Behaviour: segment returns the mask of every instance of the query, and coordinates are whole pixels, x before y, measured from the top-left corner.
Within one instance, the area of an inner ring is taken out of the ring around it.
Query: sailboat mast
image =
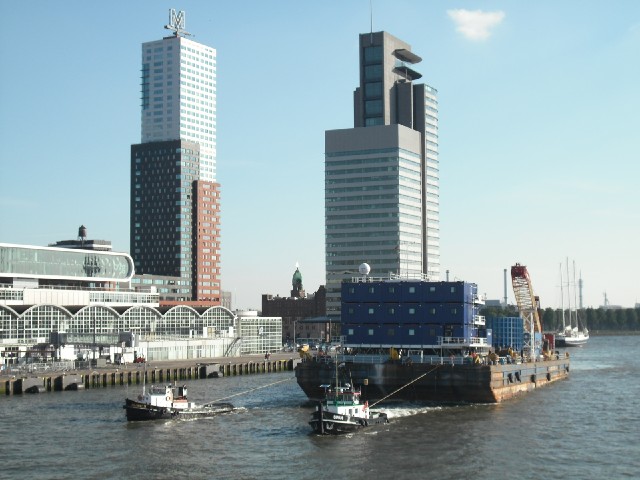
[[[567,330],[566,329],[566,320],[564,306],[564,289],[563,285],[562,268],[562,263],[560,263],[560,278],[561,300],[562,323],[563,331]]]
[[[577,292],[577,285],[576,278],[575,263],[575,259],[573,262],[573,269],[574,289],[574,304],[576,312],[575,314],[576,322],[576,328],[580,329],[580,326],[578,320],[578,313]]]
[[[567,289],[568,305],[569,321],[569,325],[572,330],[573,328],[572,310],[571,303],[571,294],[570,273],[569,266],[568,257],[566,258],[567,280]]]

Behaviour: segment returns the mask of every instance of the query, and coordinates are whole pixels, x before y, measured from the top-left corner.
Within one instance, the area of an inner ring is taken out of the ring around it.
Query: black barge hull
[[[463,365],[389,362],[385,363],[365,363],[349,362],[341,363],[339,370],[341,377],[354,385],[361,386],[362,399],[372,403],[385,399],[384,402],[417,402],[439,404],[480,403],[498,403],[556,381],[568,378],[569,372],[569,358],[517,364],[478,365],[468,364]],[[336,371],[334,362],[313,358],[304,360],[296,366],[295,373],[298,384],[310,399],[317,400],[324,398],[324,389],[320,386],[335,381]]]

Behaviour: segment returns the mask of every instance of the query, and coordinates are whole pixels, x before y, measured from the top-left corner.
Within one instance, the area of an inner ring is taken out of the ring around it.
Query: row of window
[[[341,168],[359,165],[364,165],[369,166],[379,164],[384,164],[399,165],[416,170],[415,169],[420,169],[421,159],[420,155],[416,154],[410,155],[410,158],[406,158],[408,151],[402,151],[400,156],[365,158],[355,158],[348,160],[325,160],[325,172],[339,172]]]
[[[381,229],[388,229],[392,230],[397,228],[398,224],[397,222],[375,222],[357,223],[353,222],[348,224],[326,224],[326,231],[333,230],[355,230],[367,228],[372,229],[376,228]],[[417,225],[416,228],[420,228]]]
[[[329,207],[325,208],[325,213],[334,212],[342,212],[347,211],[347,212],[356,210],[360,211],[365,210],[381,210],[386,209],[393,210],[397,209],[406,210],[410,210],[416,212],[421,212],[422,210],[421,206],[416,206],[405,204],[392,203],[390,204],[378,204],[364,203],[366,204],[350,205],[339,206],[333,207]]]
[[[371,183],[378,182],[387,184],[391,183],[396,184],[399,182],[405,182],[416,185],[422,184],[420,178],[414,178],[399,174],[399,175],[372,176],[366,177],[344,178],[329,179],[325,180],[325,186],[327,187],[335,185],[348,184]],[[403,170],[409,174],[417,174],[420,173],[409,170]]]
[[[364,238],[389,237],[389,235],[395,234],[395,232],[388,232],[375,231],[373,232],[351,232],[339,233],[327,234],[325,238],[329,241],[336,239],[335,240],[342,238],[348,238],[348,239],[364,237]],[[421,241],[422,235],[419,233],[402,232],[402,238],[406,240],[414,239],[416,242]],[[394,241],[397,243],[397,240]]]
[[[375,149],[352,151],[332,152],[324,154],[328,158],[347,156],[365,155],[380,154],[388,153],[405,154],[410,157],[415,157],[420,158],[420,154],[415,152],[400,148],[386,148],[382,149]]]

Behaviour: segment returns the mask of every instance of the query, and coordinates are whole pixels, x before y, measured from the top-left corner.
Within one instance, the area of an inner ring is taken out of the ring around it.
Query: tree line
[[[578,323],[581,327],[585,326],[591,331],[640,331],[640,308],[619,308],[613,309],[595,308],[587,308],[577,310]],[[539,310],[543,331],[559,331],[563,329],[563,311],[559,309],[548,308]],[[508,305],[507,307],[493,306],[483,308],[480,313],[488,318],[495,317],[518,317],[519,313],[516,306]],[[565,322],[568,323],[569,315],[569,310],[564,309]],[[575,327],[575,311],[570,313]]]

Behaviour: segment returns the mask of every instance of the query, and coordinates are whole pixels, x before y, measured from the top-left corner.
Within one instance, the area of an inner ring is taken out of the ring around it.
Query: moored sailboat
[[[568,322],[565,315],[564,306],[564,290],[562,282],[562,264],[560,267],[561,304],[563,327],[562,331],[556,333],[555,338],[556,346],[563,347],[575,347],[585,345],[589,339],[589,333],[585,323],[579,319],[577,304],[575,297],[575,262],[574,265],[574,308],[571,307],[571,292],[569,282],[569,269],[567,260],[567,282],[568,314]]]

